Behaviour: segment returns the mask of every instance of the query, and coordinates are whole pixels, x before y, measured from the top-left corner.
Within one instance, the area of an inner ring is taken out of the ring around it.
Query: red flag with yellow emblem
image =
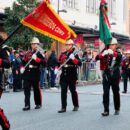
[[[21,21],[22,24],[38,32],[50,37],[63,43],[65,43],[67,39],[71,38],[75,38],[76,36],[75,32],[66,24],[65,23],[53,9],[48,0],[44,0],[36,9]]]

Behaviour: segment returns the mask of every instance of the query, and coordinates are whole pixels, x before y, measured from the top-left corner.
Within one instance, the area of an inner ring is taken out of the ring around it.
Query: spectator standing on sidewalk
[[[46,76],[47,62],[47,52],[46,50],[43,54],[43,55],[45,58],[46,64],[43,65],[42,63],[40,66],[40,88],[43,89],[45,88],[46,82],[45,84],[46,80]]]
[[[56,74],[54,72],[56,66],[57,68],[58,64],[58,60],[56,54],[54,50],[53,49],[48,59],[47,64],[49,69],[50,75],[49,80],[50,78],[50,85],[52,89],[54,88],[55,90],[56,84],[55,82],[56,78]]]
[[[16,92],[20,91],[22,88],[22,79],[20,71],[20,68],[22,64],[21,56],[20,58],[19,53],[20,52],[16,51],[14,53],[15,58],[12,63],[12,67],[13,79],[13,91]]]
[[[128,78],[130,81],[130,50],[128,50],[123,53],[125,53],[125,57],[122,62],[122,73],[123,81],[124,89],[122,93],[127,93],[127,86]]]

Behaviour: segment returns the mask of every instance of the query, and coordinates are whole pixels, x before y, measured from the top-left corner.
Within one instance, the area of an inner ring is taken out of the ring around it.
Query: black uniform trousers
[[[19,75],[14,75],[13,80],[13,89],[14,91],[18,89],[22,89],[22,82],[21,75],[17,74]]]
[[[34,97],[35,105],[42,105],[42,101],[41,92],[39,85],[39,81],[29,80],[24,80],[24,88],[25,102],[25,106],[30,106],[30,101],[31,91],[31,87],[33,87]]]
[[[113,97],[114,102],[114,106],[115,110],[120,110],[120,99],[119,88],[119,84],[120,78],[119,77],[117,78],[113,76],[114,77],[109,77],[111,76],[104,73],[103,76],[103,98],[104,112],[109,112],[109,101],[110,91],[110,87],[112,87]]]
[[[61,89],[61,98],[62,108],[65,108],[66,110],[67,104],[67,91],[69,86],[69,89],[71,93],[72,100],[74,107],[79,107],[78,96],[76,89],[76,80],[72,81],[69,79],[66,78],[68,77],[64,77],[63,80],[60,81]]]
[[[128,78],[130,81],[130,69],[128,70],[126,70],[123,75],[124,88],[124,92],[127,92],[127,86]]]

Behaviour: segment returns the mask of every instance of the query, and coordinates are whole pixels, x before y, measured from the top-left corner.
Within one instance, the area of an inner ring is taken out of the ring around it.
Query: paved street
[[[38,110],[35,110],[34,107],[33,94],[31,97],[31,110],[27,112],[22,112],[22,108],[24,105],[24,97],[23,92],[14,93],[12,92],[8,93],[4,93],[4,94],[1,101],[1,105],[4,109],[7,116],[10,121],[11,125],[11,130],[124,130],[130,130],[130,87],[128,94],[124,95],[125,94],[121,94],[121,112],[119,116],[117,116],[113,115],[114,111],[113,106],[114,108],[113,103],[112,97],[111,95],[110,112],[110,116],[108,117],[103,117],[101,116],[101,112],[103,112],[102,99],[102,89],[101,85],[88,85],[90,86],[82,87],[78,87],[80,106],[80,110],[77,112],[73,112],[72,109],[73,108],[71,100],[70,94],[68,94],[68,103],[67,112],[62,114],[58,114],[57,111],[60,107],[60,92],[58,91],[46,90],[42,90],[43,98],[42,96],[43,101],[43,105],[42,109]],[[122,90],[122,82],[121,84],[121,92]]]

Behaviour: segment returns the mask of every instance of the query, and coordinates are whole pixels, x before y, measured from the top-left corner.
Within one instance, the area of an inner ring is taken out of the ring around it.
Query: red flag
[[[44,0],[36,9],[21,21],[22,24],[38,32],[55,39],[56,40],[61,41],[59,42],[65,43],[67,39],[71,38],[75,38],[76,36],[75,32],[70,28],[69,27],[69,26],[64,23],[64,22],[59,16],[52,8],[51,5],[50,5],[48,0]]]

